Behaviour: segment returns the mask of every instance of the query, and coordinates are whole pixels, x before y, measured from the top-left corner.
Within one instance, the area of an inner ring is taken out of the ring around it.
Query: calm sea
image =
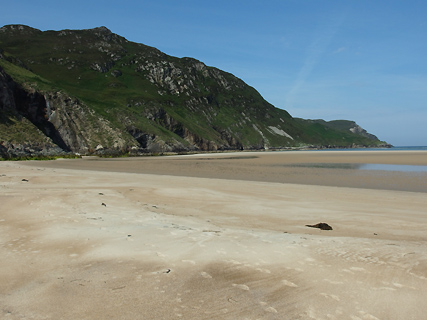
[[[368,163],[362,164],[354,164],[344,164],[303,164],[299,166],[313,167],[324,168],[336,168],[347,169],[370,170],[396,171],[405,172],[415,172],[413,173],[427,172],[427,166],[419,165],[403,165],[381,164],[372,164]],[[390,151],[402,150],[407,151],[427,151],[427,146],[396,146],[389,148],[363,148],[341,149],[330,149],[312,150],[315,151],[338,151],[336,150],[355,151],[359,150],[368,151],[373,151],[384,150],[385,152]]]
[[[412,151],[427,150],[427,146],[397,146],[395,147],[389,148],[389,150],[407,150]]]
[[[362,151],[360,150],[367,151],[374,151],[383,150],[388,151],[386,150],[394,151],[398,150],[415,151],[425,151],[427,150],[427,146],[393,146],[395,147],[387,148],[341,148],[343,149],[338,148],[311,150],[314,151],[337,151],[341,150],[350,151]]]

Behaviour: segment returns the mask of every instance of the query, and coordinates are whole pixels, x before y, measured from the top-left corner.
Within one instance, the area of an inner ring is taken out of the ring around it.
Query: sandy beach
[[[427,311],[427,173],[363,169],[364,164],[427,166],[427,151],[295,151],[289,152],[253,152],[113,159],[88,158],[71,160],[12,162],[0,162],[0,318],[5,319],[351,319],[425,319]],[[322,230],[305,225],[327,222],[334,230]]]

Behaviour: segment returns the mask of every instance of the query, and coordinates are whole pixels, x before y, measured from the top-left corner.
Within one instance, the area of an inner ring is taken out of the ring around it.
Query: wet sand
[[[132,158],[106,158],[86,157],[85,159],[42,162],[32,162],[32,165],[48,168],[67,168],[84,170],[152,174],[223,179],[316,185],[363,188],[427,192],[427,185],[424,181],[427,177],[427,172],[390,172],[371,170],[360,170],[356,167],[366,163],[373,164],[397,164],[427,166],[427,151],[386,151],[302,151],[280,152],[257,152],[225,153],[179,156],[148,157]]]
[[[424,319],[427,309],[427,184],[426,173],[373,171],[353,169],[353,165],[339,168],[296,166],[303,164],[348,164],[375,163],[427,165],[427,152],[381,151],[286,152],[215,154],[148,158],[60,160],[44,162],[1,162],[0,170],[0,318],[11,319],[344,319]],[[328,231],[305,227],[320,222],[330,223],[334,230]]]

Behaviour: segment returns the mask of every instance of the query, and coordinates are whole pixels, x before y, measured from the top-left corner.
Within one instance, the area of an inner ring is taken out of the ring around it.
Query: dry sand
[[[427,312],[427,173],[410,173],[358,170],[350,166],[314,168],[294,165],[304,163],[339,164],[378,163],[427,165],[427,152],[367,152],[329,152],[294,152],[215,154],[196,156],[99,160],[95,159],[0,163],[0,318],[9,319],[364,319],[425,319]],[[330,223],[334,230],[326,231],[305,227],[320,222]]]

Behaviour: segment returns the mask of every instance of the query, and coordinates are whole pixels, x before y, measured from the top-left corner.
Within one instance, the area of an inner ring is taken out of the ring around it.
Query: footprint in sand
[[[393,282],[392,285],[398,288],[402,288],[404,287],[412,289],[416,289],[413,287],[407,286],[401,285],[403,284]]]
[[[223,260],[226,262],[236,265],[241,265],[242,263],[238,261],[234,260]]]
[[[341,269],[342,272],[345,272],[351,274],[355,274],[353,272],[348,269]]]
[[[282,284],[283,284],[290,287],[297,287],[299,286],[294,283],[287,280],[282,280]]]
[[[267,312],[274,313],[278,313],[276,309],[272,307],[269,307],[264,310]]]
[[[233,284],[232,286],[242,290],[248,291],[250,290],[248,286],[247,285],[239,284]]]
[[[359,314],[364,318],[362,319],[373,320],[378,320],[380,319],[370,314],[363,311],[359,311]]]
[[[266,307],[268,304],[269,303],[265,302],[262,301],[258,303],[263,307],[265,307],[267,308],[264,308],[264,311],[272,313],[278,313],[278,311],[274,308],[270,306],[268,307]]]
[[[206,279],[210,279],[213,277],[211,275],[205,272],[201,272],[201,276]]]
[[[329,298],[337,301],[340,301],[340,298],[338,296],[331,294],[321,293],[319,294],[325,297],[325,298]]]
[[[375,287],[371,289],[374,290],[385,290],[392,291],[396,291],[396,288],[388,287]]]
[[[337,281],[328,279],[324,279],[324,281],[330,283],[330,284],[339,285],[343,284],[345,283],[341,281]]]
[[[270,270],[261,268],[257,268],[256,270],[260,272],[269,274],[272,272]]]

